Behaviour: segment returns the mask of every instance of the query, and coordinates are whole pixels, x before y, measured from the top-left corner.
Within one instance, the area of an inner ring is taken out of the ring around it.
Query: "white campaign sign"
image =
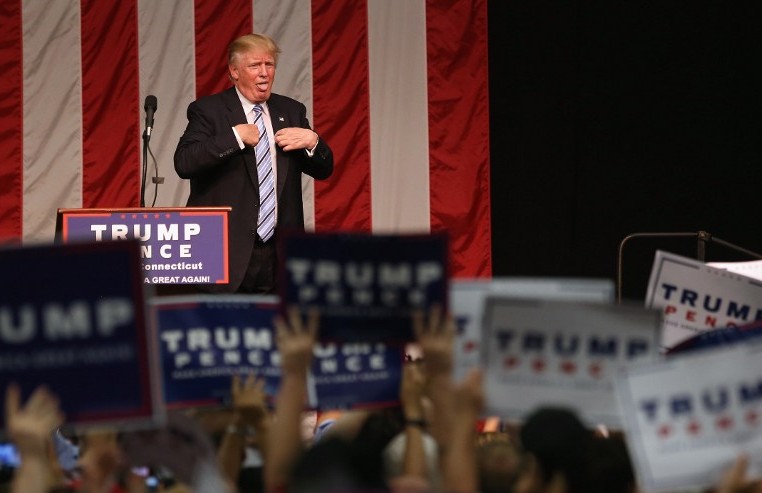
[[[661,321],[659,312],[631,306],[617,306],[490,297],[486,300],[483,342],[483,364],[486,370],[485,385],[487,396],[487,410],[490,414],[519,419],[540,406],[559,405],[574,409],[590,426],[601,424],[616,428],[621,428],[621,420],[613,391],[613,377],[620,368],[637,361],[649,361],[658,358]]]
[[[762,318],[762,282],[725,270],[711,267],[702,262],[662,251],[657,251],[652,269],[647,292],[645,305],[649,308],[660,309],[664,315],[664,327],[662,344],[669,348],[701,332],[712,329],[744,325]]]
[[[498,295],[516,298],[556,300],[611,304],[614,299],[614,285],[612,281],[600,279],[548,278],[495,278],[491,280],[465,280],[453,279],[450,283],[450,309],[457,326],[457,333],[454,345],[454,377],[460,381],[471,369],[480,365],[480,352],[484,311],[484,302],[488,295]]]
[[[750,457],[750,475],[759,475],[762,463],[762,346],[743,345],[675,357],[669,360],[628,367],[615,378],[616,392],[624,421],[628,444],[641,489],[647,493],[705,487],[717,484],[723,473],[743,451]]]

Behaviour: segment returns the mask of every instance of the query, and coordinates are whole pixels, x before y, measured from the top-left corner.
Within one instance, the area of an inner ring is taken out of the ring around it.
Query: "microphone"
[[[145,99],[144,108],[146,115],[145,125],[146,127],[146,136],[150,137],[152,128],[154,123],[154,114],[157,109],[157,97],[153,95],[148,95]]]

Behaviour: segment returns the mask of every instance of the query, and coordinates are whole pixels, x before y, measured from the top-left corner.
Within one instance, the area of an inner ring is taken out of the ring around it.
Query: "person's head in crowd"
[[[380,452],[358,440],[349,441],[337,436],[327,436],[305,451],[299,458],[293,468],[288,488],[291,493],[355,492],[372,492],[388,490],[383,471],[383,465]]]
[[[590,443],[588,460],[589,466],[589,474],[591,478],[589,493],[633,493],[637,492],[635,477],[633,468],[624,438],[621,434],[613,434],[608,437],[595,437]]]
[[[515,493],[588,493],[588,475],[587,460],[592,434],[582,423],[574,412],[563,408],[545,407],[537,410],[530,414],[521,427],[520,440],[524,455],[515,488]]]
[[[519,471],[519,467],[521,463],[521,452],[515,441],[509,434],[502,432],[481,433],[477,442],[477,463],[480,489],[480,493],[507,493],[511,492]]]
[[[385,472],[388,480],[392,480],[404,476],[405,459],[407,443],[406,435],[402,432],[395,436],[384,450],[383,455]],[[438,447],[435,440],[428,433],[424,433],[422,437],[423,445],[423,452],[425,456],[426,468],[428,484],[436,490],[441,483],[441,476],[439,473],[439,456]]]

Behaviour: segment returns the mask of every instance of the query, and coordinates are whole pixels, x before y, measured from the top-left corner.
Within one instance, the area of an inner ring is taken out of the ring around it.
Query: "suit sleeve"
[[[181,137],[174,155],[174,164],[177,174],[184,179],[193,178],[206,172],[215,167],[223,164],[232,154],[241,152],[232,129],[219,117],[215,118],[212,113],[204,108],[197,101],[190,104],[187,111],[188,124],[185,131]]]

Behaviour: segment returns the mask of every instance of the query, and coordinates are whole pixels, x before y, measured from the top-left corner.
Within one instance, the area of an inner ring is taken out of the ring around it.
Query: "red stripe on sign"
[[[253,21],[252,4],[251,0],[195,0],[194,5],[196,64],[196,93],[197,97],[213,94],[222,91],[232,85],[227,75],[227,50],[230,43],[238,37],[252,32]]]
[[[23,173],[23,51],[21,21],[21,0],[2,0],[0,4],[0,76],[0,92],[3,96],[0,100],[0,242],[20,239],[22,234],[22,214],[23,200],[22,195]]]
[[[427,34],[427,56],[429,111],[431,231],[449,231],[451,256],[451,274],[456,277],[491,277],[491,232],[489,166],[489,115],[487,53],[487,0],[426,0]]]
[[[141,168],[139,142],[140,129],[138,71],[137,15],[136,0],[123,0],[116,2],[105,2],[97,0],[81,0],[82,65],[83,157],[82,204],[84,208],[103,207],[138,207]]]
[[[371,231],[371,219],[369,100],[368,21],[366,1],[338,2],[331,0],[312,0],[313,70],[313,98],[314,128],[330,145],[334,153],[335,167],[333,175],[327,180],[315,182],[315,222],[317,231],[342,230]]]

